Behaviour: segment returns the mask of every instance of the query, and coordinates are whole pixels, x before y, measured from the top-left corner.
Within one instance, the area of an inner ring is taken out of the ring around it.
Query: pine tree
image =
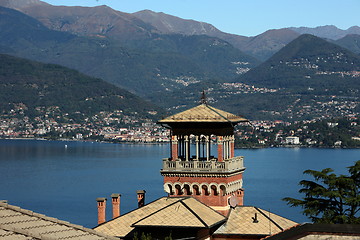
[[[306,196],[301,199],[297,199],[288,197],[283,199],[289,205],[293,207],[300,206],[303,210],[303,214],[309,217],[314,223],[333,223],[337,224],[354,223],[360,223],[360,218],[359,214],[360,208],[360,159],[352,166],[348,167],[349,176],[345,175],[336,175],[332,168],[326,168],[321,171],[309,170],[304,171],[304,173],[312,176],[316,181],[302,180],[299,184],[303,187],[298,191]]]

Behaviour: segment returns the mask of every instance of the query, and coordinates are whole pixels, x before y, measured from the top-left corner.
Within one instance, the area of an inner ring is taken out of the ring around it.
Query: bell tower
[[[159,121],[160,124],[171,130],[170,157],[163,159],[163,167],[160,172],[164,178],[164,190],[168,193],[170,197],[191,196],[195,198],[223,214],[226,215],[231,205],[236,204],[243,205],[243,200],[244,192],[242,186],[242,176],[245,169],[243,162],[243,157],[238,157],[234,156],[234,125],[240,122],[249,122],[244,118],[212,107],[206,103],[205,99],[202,99],[202,104]]]

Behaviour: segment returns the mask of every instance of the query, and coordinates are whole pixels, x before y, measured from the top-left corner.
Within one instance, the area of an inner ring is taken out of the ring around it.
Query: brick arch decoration
[[[172,184],[172,183],[167,182],[165,183],[164,184],[164,191],[170,195],[174,195],[174,188]]]
[[[199,186],[201,185],[198,183],[193,183],[191,186],[191,187],[193,190],[193,195],[201,195],[201,190]]]
[[[210,192],[211,195],[215,196],[219,195],[219,187],[217,183],[212,182],[212,183],[209,184],[209,188]]]
[[[216,182],[208,183],[202,183],[194,182],[196,183],[183,182],[185,183],[177,182],[173,183],[169,182],[164,183],[164,189],[170,190],[170,195],[174,195],[199,196],[203,195],[210,196],[210,195],[217,196],[221,196],[230,195],[237,192],[239,188],[242,188],[242,181],[237,181],[239,182],[234,182],[230,184],[222,183],[214,183]]]
[[[242,189],[243,182],[241,178],[240,180],[233,182],[228,185],[226,189],[227,189],[227,194],[230,194],[236,192],[240,189]]]
[[[201,195],[205,196],[209,196],[210,195],[209,186],[208,184],[202,184],[201,187]]]
[[[189,195],[187,196],[192,195],[191,186],[190,188],[191,184],[189,183],[184,183],[182,188],[183,190],[183,194],[185,195]]]
[[[180,183],[175,183],[174,182],[173,187],[174,185],[175,195],[183,195],[182,186],[182,184]]]
[[[225,184],[219,184],[219,193],[223,196],[227,195],[227,188]]]

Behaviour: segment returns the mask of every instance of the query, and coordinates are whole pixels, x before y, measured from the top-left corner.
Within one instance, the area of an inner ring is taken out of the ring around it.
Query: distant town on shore
[[[0,115],[0,138],[15,138],[61,140],[92,141],[97,141],[117,143],[166,143],[170,141],[169,136],[169,131],[151,119],[144,119],[133,116],[125,115],[122,111],[104,112],[76,123],[72,118],[66,119],[67,115],[63,116],[59,115],[58,108],[54,107],[46,110],[42,109],[37,109],[43,112],[42,116],[35,117],[35,121],[30,121],[30,117],[24,116],[24,110],[22,105],[18,105],[17,109],[11,109],[9,113]],[[286,147],[317,147],[360,148],[360,120],[355,117],[343,117],[345,118],[329,119],[306,120],[291,122],[279,120],[271,121],[253,121],[237,125],[235,129],[236,146],[238,148]]]

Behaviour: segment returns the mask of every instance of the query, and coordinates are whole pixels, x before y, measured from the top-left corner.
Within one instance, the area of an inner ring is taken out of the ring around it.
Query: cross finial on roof
[[[202,91],[201,99],[201,103],[203,104],[207,104],[207,98],[206,100],[205,90]]]

